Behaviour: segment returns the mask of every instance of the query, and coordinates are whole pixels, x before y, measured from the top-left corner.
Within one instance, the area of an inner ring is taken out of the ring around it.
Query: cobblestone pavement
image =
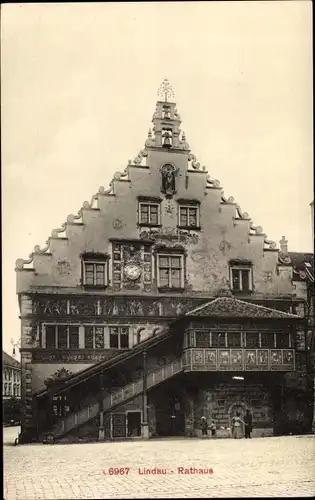
[[[287,496],[305,497],[315,495],[315,436],[259,438],[248,440],[219,439],[215,440],[187,439],[172,439],[130,442],[50,445],[37,444],[18,446],[12,445],[19,428],[6,428],[4,432],[4,499],[9,500],[53,499],[126,498],[181,498]],[[213,473],[183,474],[177,472],[180,467],[184,469],[192,468],[213,469]],[[155,467],[166,469],[166,474],[147,475],[139,474],[139,469]],[[124,475],[111,475],[109,469],[129,467],[129,473]]]

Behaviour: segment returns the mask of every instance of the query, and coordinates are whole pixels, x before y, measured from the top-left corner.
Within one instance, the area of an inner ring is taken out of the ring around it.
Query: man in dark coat
[[[205,417],[203,415],[201,418],[201,423],[202,435],[203,437],[208,435],[208,423]]]
[[[249,409],[247,409],[244,417],[245,431],[245,438],[251,438],[252,426],[252,416]]]

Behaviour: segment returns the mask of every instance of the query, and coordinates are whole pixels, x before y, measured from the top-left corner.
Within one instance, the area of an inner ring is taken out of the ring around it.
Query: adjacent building
[[[21,318],[22,393],[23,407],[21,442],[47,439],[106,439],[176,435],[189,436],[199,435],[201,416],[214,419],[221,434],[228,433],[233,415],[249,408],[253,415],[256,436],[278,433],[303,410],[303,402],[292,407],[292,395],[286,388],[296,376],[298,355],[305,352],[305,315],[307,298],[302,290],[304,281],[295,279],[297,258],[288,252],[282,239],[281,250],[233,199],[224,197],[219,181],[212,178],[191,151],[181,127],[181,120],[175,103],[170,101],[171,91],[168,83],[164,82],[164,94],[157,103],[145,146],[123,171],[115,174],[108,190],[102,188],[58,229],[53,230],[45,248],[36,247],[28,260],[18,259],[16,263],[17,287]]]
[[[3,362],[2,372],[3,380],[2,384],[3,388],[2,393],[4,399],[9,399],[14,398],[19,399],[21,396],[21,366],[19,362],[9,355],[3,350],[2,356]]]

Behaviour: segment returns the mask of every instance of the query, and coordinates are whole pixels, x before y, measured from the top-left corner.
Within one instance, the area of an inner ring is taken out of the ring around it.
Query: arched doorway
[[[242,421],[245,415],[246,411],[246,410],[248,407],[245,403],[239,402],[234,402],[229,408],[229,427],[231,427],[232,423],[232,419],[238,412],[240,415],[240,417]]]

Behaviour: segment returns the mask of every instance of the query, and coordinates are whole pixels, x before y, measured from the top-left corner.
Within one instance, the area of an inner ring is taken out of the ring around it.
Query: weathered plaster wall
[[[192,290],[213,293],[229,279],[229,270],[228,263],[230,259],[247,259],[253,262],[253,271],[254,291],[259,294],[291,294],[293,290],[289,268],[284,268],[279,274],[275,271],[278,255],[276,251],[264,250],[264,235],[259,233],[249,237],[250,220],[236,218],[236,205],[232,202],[225,204],[221,202],[221,189],[207,187],[206,172],[188,170],[188,157],[186,152],[158,151],[148,151],[147,168],[128,166],[129,178],[118,179],[113,182],[114,194],[98,194],[98,209],[82,208],[82,220],[81,224],[66,223],[66,231],[50,239],[50,255],[34,254],[34,272],[25,270],[17,272],[18,292],[33,285],[52,287],[73,287],[80,290],[81,280],[81,253],[86,252],[111,253],[110,238],[138,238],[143,229],[138,227],[138,197],[143,195],[161,197],[161,215],[162,231],[176,234],[178,219],[177,199],[193,199],[200,201],[200,219],[201,231],[192,231],[196,236],[193,242],[186,242],[187,256],[187,278]],[[170,162],[180,169],[176,179],[176,195],[171,199],[165,199],[161,192],[161,175],[159,169],[165,162]],[[267,282],[264,272],[272,273]],[[66,262],[67,268],[61,265]]]

